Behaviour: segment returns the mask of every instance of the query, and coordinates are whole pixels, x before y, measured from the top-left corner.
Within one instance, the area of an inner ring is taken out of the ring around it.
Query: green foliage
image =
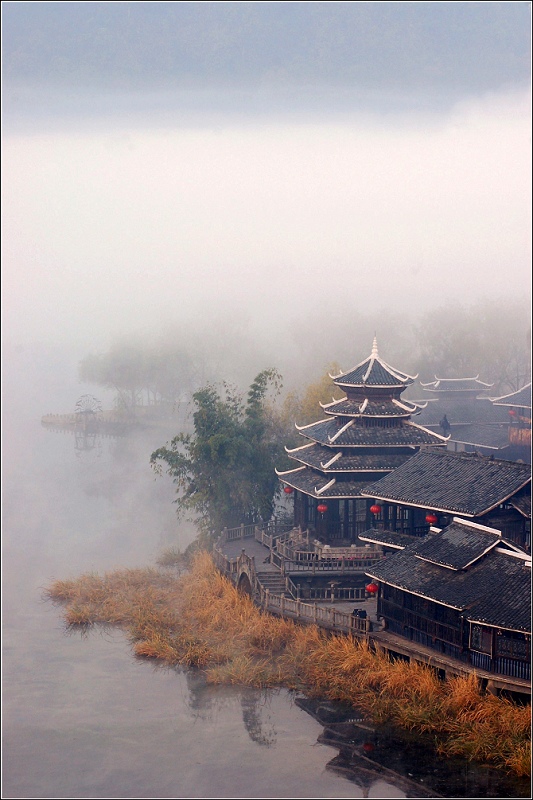
[[[223,384],[223,394],[214,386],[207,386],[194,393],[193,398],[196,409],[193,415],[194,434],[179,433],[168,445],[153,451],[150,461],[156,472],[162,473],[161,462],[166,462],[166,473],[171,475],[177,486],[178,514],[191,513],[207,544],[211,532],[217,533],[225,526],[231,527],[243,523],[248,524],[271,517],[275,497],[280,489],[274,468],[282,457],[283,442],[268,410],[267,396],[268,390],[279,391],[281,378],[275,369],[260,372],[251,385],[246,400],[230,386]]]

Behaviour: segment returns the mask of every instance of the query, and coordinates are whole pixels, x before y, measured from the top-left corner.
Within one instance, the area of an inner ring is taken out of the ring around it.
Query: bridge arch
[[[251,596],[253,595],[253,579],[248,570],[243,566],[240,571],[237,582],[237,589],[244,594]]]

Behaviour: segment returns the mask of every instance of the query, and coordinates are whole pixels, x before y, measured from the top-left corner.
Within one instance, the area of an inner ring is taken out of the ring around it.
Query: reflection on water
[[[421,773],[409,776],[408,761],[396,756],[405,747],[382,732],[365,735],[375,752],[360,751],[338,719],[338,709],[326,720],[285,690],[267,691],[207,685],[200,672],[176,670],[134,658],[122,632],[106,626],[67,636],[57,606],[42,599],[42,590],[54,579],[152,564],[165,546],[185,547],[194,535],[191,526],[176,524],[172,483],[155,479],[148,465],[150,452],[165,440],[160,431],[144,431],[123,439],[103,439],[76,455],[74,436],[50,433],[40,427],[40,413],[25,414],[13,395],[4,413],[3,640],[3,797],[252,798],[334,798],[435,796],[422,793]],[[529,796],[522,785],[519,792],[496,795],[489,786],[481,787],[485,794],[447,794],[443,796]]]

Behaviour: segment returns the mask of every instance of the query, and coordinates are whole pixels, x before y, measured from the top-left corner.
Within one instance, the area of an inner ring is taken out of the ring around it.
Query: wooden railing
[[[270,593],[268,589],[261,591],[261,605],[266,609],[301,620],[334,630],[346,633],[353,633],[364,635],[372,632],[372,623],[370,619],[358,617],[327,606],[321,606],[316,603],[306,603],[298,599],[292,599]]]
[[[270,560],[285,573],[305,573],[313,575],[328,574],[333,572],[343,574],[357,572],[366,572],[381,556],[376,556],[371,558],[359,559],[331,559],[320,561],[301,562],[288,560],[278,556],[273,552]]]
[[[230,528],[225,527],[222,532],[218,540],[219,543],[241,539],[255,537],[256,540],[271,548],[275,539],[289,535],[293,527],[279,522],[276,520],[265,523],[261,522],[247,525],[242,524],[238,527]]]
[[[351,632],[361,635],[368,634],[372,629],[371,621],[367,618],[363,619],[329,607],[320,606],[316,603],[305,603],[298,597],[299,587],[285,574],[285,584],[288,595],[292,593],[293,597],[288,597],[284,594],[280,595],[272,592],[261,584],[257,576],[255,565],[255,559],[242,552],[236,559],[229,559],[219,548],[218,543],[213,550],[213,560],[218,569],[235,581],[243,566],[247,566],[247,571],[252,577],[252,589],[256,597],[258,604],[266,610],[277,612],[331,629],[347,633]],[[343,599],[363,599],[357,596],[344,597],[341,592],[358,590],[344,590],[335,587],[333,596]],[[328,586],[326,597],[331,599],[331,590]],[[272,550],[272,557],[276,556],[276,552]],[[277,560],[284,561],[277,556]],[[280,569],[281,574],[285,573]]]

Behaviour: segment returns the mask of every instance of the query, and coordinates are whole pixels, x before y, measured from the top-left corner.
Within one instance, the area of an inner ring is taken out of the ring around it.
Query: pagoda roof
[[[495,406],[517,407],[531,409],[532,405],[532,398],[531,383],[530,383],[520,389],[507,395],[495,398],[489,398]]]
[[[297,430],[304,436],[321,444],[348,447],[415,447],[445,444],[449,438],[428,430],[409,421],[403,421],[401,425],[393,427],[369,426],[358,424],[356,420],[352,418],[347,422],[337,417],[330,417],[305,426],[296,426]]]
[[[313,441],[301,447],[291,449],[285,448],[289,457],[315,469],[328,473],[377,472],[389,472],[402,464],[412,454],[384,453],[361,453],[356,450],[345,454],[340,450],[318,444]]]
[[[407,418],[413,414],[418,414],[425,404],[420,404],[410,401],[391,398],[376,399],[368,397],[362,400],[356,400],[349,398],[343,398],[326,404],[320,403],[321,406],[326,413],[330,415],[351,417],[384,418],[389,418],[393,417],[402,418]]]
[[[531,559],[510,546],[501,537],[499,531],[478,526],[469,530],[467,521],[454,519],[450,526],[439,533],[426,536],[373,565],[366,574],[374,579],[424,598],[458,610],[469,620],[511,630],[528,632],[531,628]],[[495,602],[494,587],[498,586],[498,602]],[[433,560],[420,557],[420,552],[430,555]],[[452,561],[454,566],[449,565],[446,561]]]
[[[418,423],[428,427],[433,425],[438,426],[445,414],[452,428],[457,424],[468,423],[509,423],[508,411],[495,405],[487,398],[458,397],[437,397],[428,400],[417,416]]]
[[[479,380],[479,375],[474,377],[456,378],[439,378],[435,375],[435,381],[426,383],[420,383],[424,390],[430,392],[467,392],[478,393],[481,391],[485,391],[495,384],[488,384]]]
[[[335,384],[340,387],[405,387],[413,383],[417,376],[411,376],[390,366],[379,357],[376,337],[374,339],[371,355],[352,369],[335,376],[330,375]]]
[[[455,453],[445,450],[430,449],[420,451],[387,476],[366,487],[362,493],[366,497],[449,513],[459,513],[468,517],[475,517],[485,514],[510,498],[531,481],[531,465],[491,458],[474,454]]]
[[[293,470],[283,471],[276,470],[277,475],[283,483],[312,497],[319,499],[345,499],[361,497],[361,491],[368,483],[368,479],[345,481],[337,481],[334,476],[322,474],[306,466],[302,466]]]
[[[497,425],[472,423],[469,424],[453,426],[450,435],[450,441],[468,445],[481,447],[494,450],[501,450],[509,447],[509,423],[502,423]]]

